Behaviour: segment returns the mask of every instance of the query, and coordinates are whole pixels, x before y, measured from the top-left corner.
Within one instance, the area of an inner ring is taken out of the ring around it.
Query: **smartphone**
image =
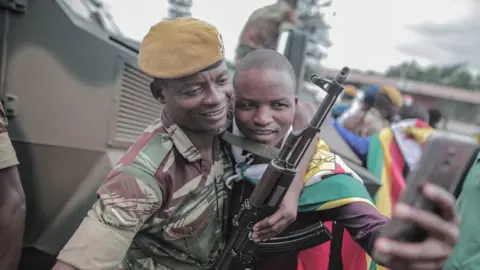
[[[399,198],[400,201],[416,208],[425,210],[431,212],[439,213],[439,209],[432,203],[424,197],[421,189],[424,184],[428,182],[444,188],[458,198],[464,180],[469,170],[475,161],[479,150],[479,146],[475,141],[470,138],[463,136],[438,132],[436,132],[429,136],[425,143],[423,153],[418,165],[409,175],[406,181],[406,189]],[[428,235],[425,230],[417,227],[411,222],[400,220],[393,218],[382,232],[382,235],[391,239],[404,242],[420,242],[425,240]]]

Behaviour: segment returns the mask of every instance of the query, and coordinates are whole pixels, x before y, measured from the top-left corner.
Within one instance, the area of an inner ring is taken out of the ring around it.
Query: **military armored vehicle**
[[[10,0],[0,2],[1,55],[0,92],[9,120],[8,130],[20,161],[19,169],[27,200],[27,221],[24,239],[25,256],[41,255],[56,255],[76,229],[96,198],[95,192],[111,168],[146,126],[158,117],[161,107],[151,96],[149,88],[150,78],[138,69],[136,64],[139,44],[122,36],[99,7],[100,1],[44,0]],[[23,269],[40,269],[40,264],[35,267]]]

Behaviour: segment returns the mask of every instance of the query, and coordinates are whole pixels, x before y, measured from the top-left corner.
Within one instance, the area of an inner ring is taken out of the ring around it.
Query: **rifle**
[[[343,86],[349,73],[349,67],[344,67],[332,82],[315,74],[311,78],[312,82],[328,93],[327,94],[310,123],[301,132],[291,132],[284,144],[276,156],[270,163],[249,198],[245,200],[241,206],[238,214],[234,217],[233,224],[235,228],[213,270],[229,270],[233,260],[238,261],[247,268],[252,268],[257,258],[255,254],[258,250],[268,252],[275,252],[281,250],[287,251],[292,245],[309,240],[306,236],[317,237],[326,230],[320,221],[320,230],[311,226],[305,229],[299,230],[296,234],[273,239],[265,243],[256,244],[249,237],[254,225],[263,218],[271,215],[277,210],[297,172],[297,168],[307,149],[316,136],[338,97],[343,92]],[[328,239],[321,241],[326,242],[332,238],[328,233]],[[308,243],[307,248],[313,246],[312,243]],[[280,249],[274,249],[278,244]]]

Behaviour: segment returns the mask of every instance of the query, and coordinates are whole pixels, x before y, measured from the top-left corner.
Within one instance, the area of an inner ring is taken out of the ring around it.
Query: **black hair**
[[[417,103],[413,103],[409,106],[403,106],[400,110],[399,112],[401,119],[420,119],[427,123],[429,122],[429,114],[426,108],[423,106]]]
[[[262,69],[271,69],[279,71],[286,72],[290,77],[292,81],[293,89],[297,88],[296,87],[296,78],[294,70],[289,60],[283,55],[273,50],[265,49],[260,49],[254,51],[250,53],[238,62],[235,68],[235,73],[233,79],[233,85],[236,86],[237,75],[244,71],[249,70],[253,68]]]
[[[428,110],[429,118],[429,125],[432,127],[436,127],[436,126],[440,121],[443,117],[442,113],[437,109],[433,108]]]

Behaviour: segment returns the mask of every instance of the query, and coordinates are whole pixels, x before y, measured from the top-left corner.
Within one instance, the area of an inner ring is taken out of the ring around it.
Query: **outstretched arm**
[[[362,137],[357,135],[353,133],[341,126],[338,122],[334,121],[333,120],[333,125],[337,131],[344,140],[361,160],[366,164],[369,146],[369,138],[367,137]]]

